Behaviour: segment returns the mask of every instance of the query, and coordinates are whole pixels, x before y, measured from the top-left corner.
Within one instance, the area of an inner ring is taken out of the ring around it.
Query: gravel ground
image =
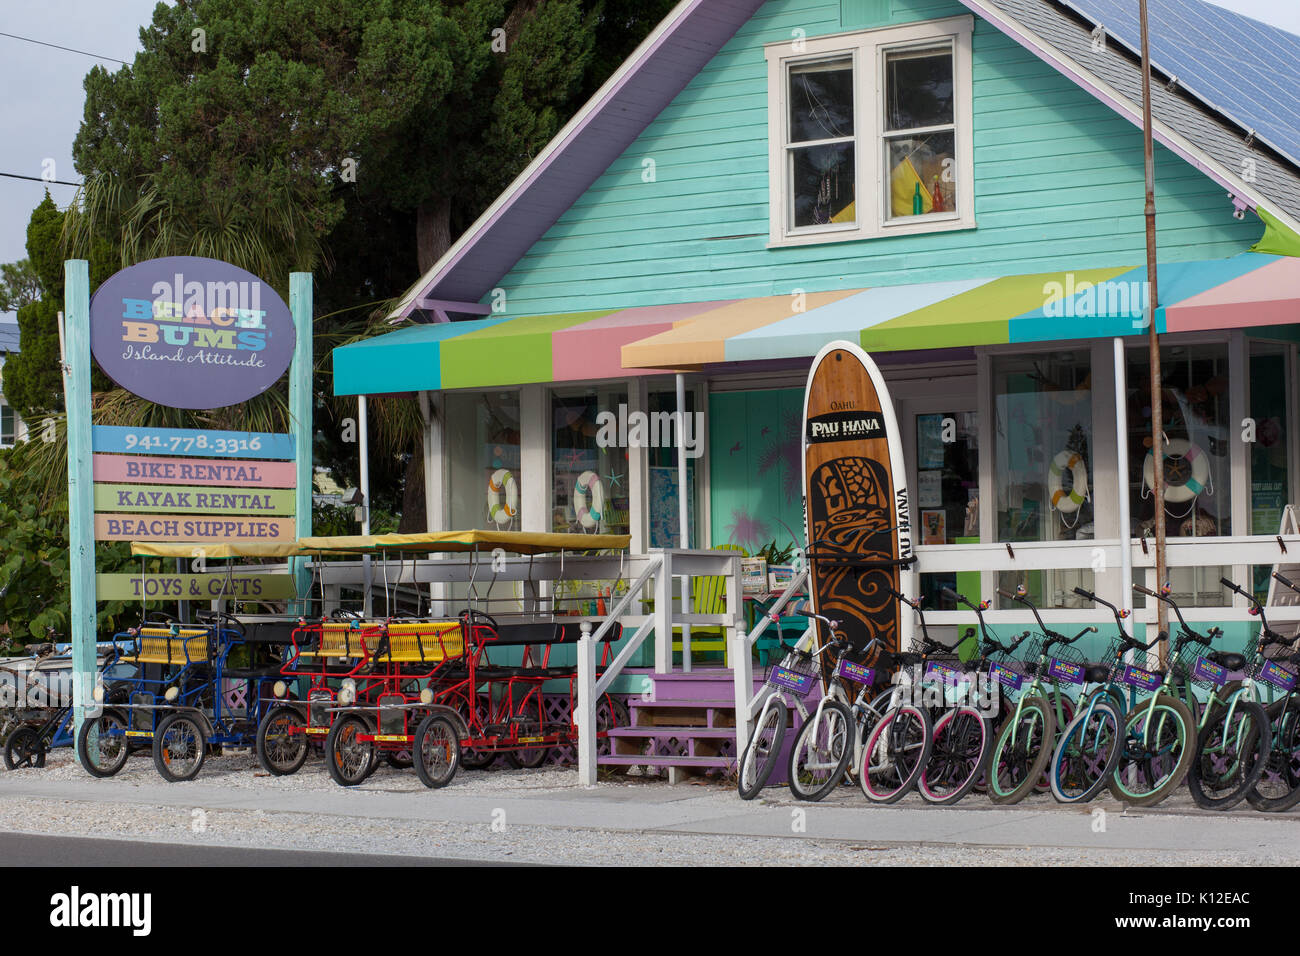
[[[177,799],[160,806],[157,799],[159,779],[149,758],[134,758],[113,781],[92,781],[92,789],[112,799],[86,798],[87,776],[66,749],[52,753],[45,769],[0,772],[0,831],[279,849],[303,849],[558,864],[607,865],[988,865],[1264,865],[1300,863],[1299,818],[1294,829],[1282,819],[1288,839],[1272,839],[1232,851],[1132,849],[1094,847],[984,846],[956,843],[853,842],[805,837],[744,836],[634,829],[637,805],[680,803],[695,819],[753,817],[799,806],[783,788],[770,788],[761,799],[744,805],[729,783],[696,783],[671,788],[656,780],[616,779],[597,787],[602,806],[619,803],[629,829],[516,824],[495,827],[486,812],[482,823],[386,816],[387,795],[428,793],[411,772],[381,768],[364,786],[347,791],[348,815],[313,809],[313,803],[340,793],[319,761],[309,762],[299,774],[279,778],[263,774],[252,755],[237,751],[209,759],[195,785],[170,785]],[[574,770],[558,769],[464,773],[428,803],[430,817],[458,796],[468,798],[568,799],[588,792],[575,785]],[[263,797],[278,809],[197,809],[184,803],[189,787],[217,785],[228,798]],[[1221,815],[1200,812],[1181,796],[1174,805],[1143,813],[1186,818],[1189,827],[1221,826],[1235,819],[1260,819],[1252,810]],[[1059,814],[1062,830],[1078,835],[1086,826],[1087,809],[1058,807],[1048,798],[1036,797],[1022,807]],[[22,795],[23,783],[65,781],[78,786],[77,800]],[[845,788],[820,806],[861,809],[871,813],[892,813],[894,808],[864,808],[860,795]],[[993,808],[978,798],[970,798],[953,811],[977,814]],[[935,812],[909,797],[906,805],[925,813]],[[300,794],[301,803],[284,799],[287,794]]]

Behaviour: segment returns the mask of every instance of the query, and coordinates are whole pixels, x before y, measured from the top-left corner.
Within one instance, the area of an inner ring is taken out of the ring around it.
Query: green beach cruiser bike
[[[1021,585],[1015,594],[1000,590],[999,594],[1031,610],[1043,636],[1042,641],[1030,641],[1022,653],[1023,661],[994,661],[989,668],[990,679],[999,682],[1007,692],[1020,692],[1014,706],[998,732],[988,777],[988,792],[993,803],[1004,805],[1018,803],[1041,785],[1046,785],[1045,772],[1056,748],[1057,732],[1067,726],[1074,716],[1073,703],[1062,685],[1074,684],[1084,669],[1083,656],[1071,646],[1086,634],[1097,632],[1096,626],[1086,627],[1072,638],[1047,628],[1037,609],[1028,599],[1025,587]]]
[[[1288,810],[1300,802],[1300,696],[1296,695],[1297,673],[1300,669],[1300,655],[1292,652],[1300,634],[1290,638],[1283,637],[1269,626],[1262,604],[1249,592],[1238,590],[1252,604],[1251,613],[1261,619],[1261,630],[1256,650],[1259,660],[1257,675],[1271,699],[1266,708],[1272,727],[1272,745],[1264,772],[1246,799],[1255,808],[1262,811],[1276,812]],[[1300,586],[1275,571],[1271,576],[1280,584],[1300,595]],[[1272,652],[1265,658],[1265,650]]]
[[[1182,696],[1187,695],[1194,701],[1184,680],[1186,669],[1180,666],[1186,646],[1193,644],[1208,648],[1214,638],[1223,634],[1220,628],[1210,628],[1206,635],[1198,634],[1187,625],[1176,603],[1169,596],[1170,586],[1167,582],[1158,593],[1136,584],[1132,590],[1172,606],[1179,621],[1179,635],[1172,641],[1167,668],[1163,672],[1146,670],[1132,663],[1125,664],[1121,677],[1122,683],[1151,693],[1150,698],[1141,702],[1125,716],[1123,743],[1119,759],[1109,781],[1110,792],[1117,800],[1135,806],[1153,806],[1164,800],[1184,783],[1195,759],[1198,743],[1197,720]]]
[[[1079,696],[1075,716],[1062,732],[1051,762],[1049,774],[1053,795],[1060,803],[1083,803],[1091,800],[1106,787],[1119,761],[1122,751],[1120,744],[1126,714],[1136,706],[1140,690],[1122,682],[1126,658],[1138,653],[1145,655],[1168,637],[1163,632],[1146,645],[1128,635],[1124,622],[1132,615],[1128,609],[1117,607],[1083,588],[1075,587],[1074,593],[1109,609],[1115,617],[1117,634],[1100,660],[1085,669],[1083,679],[1086,688]]]

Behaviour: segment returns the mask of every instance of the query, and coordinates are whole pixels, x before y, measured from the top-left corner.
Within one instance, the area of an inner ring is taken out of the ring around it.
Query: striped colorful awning
[[[334,350],[335,394],[348,395],[589,380],[656,374],[719,364],[810,357],[831,340],[857,341],[868,351],[926,350],[1000,344],[1041,342],[1143,334],[1147,292],[1146,267],[1111,267],[978,279],[515,318],[500,317],[408,327]],[[1157,331],[1258,328],[1300,323],[1300,259],[1244,252],[1228,259],[1164,263],[1160,267]]]

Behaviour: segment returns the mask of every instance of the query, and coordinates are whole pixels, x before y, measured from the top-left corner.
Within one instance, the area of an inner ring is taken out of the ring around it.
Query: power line
[[[102,60],[107,60],[125,65],[130,65],[126,61],[81,50],[34,39],[0,31],[0,36],[3,36],[43,46],[83,55]]]
[[[83,183],[64,181],[39,177],[4,172],[0,172],[0,176],[31,181],[60,184],[80,187]]]

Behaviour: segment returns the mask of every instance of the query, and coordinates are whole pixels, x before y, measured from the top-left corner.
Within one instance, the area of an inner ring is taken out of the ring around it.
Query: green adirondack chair
[[[726,612],[726,578],[720,575],[691,578],[693,614],[721,614]],[[692,661],[699,652],[720,652],[724,665],[730,663],[726,637],[726,629],[719,626],[691,626],[691,642]],[[682,652],[681,628],[674,628],[673,650],[675,663],[680,661]],[[743,556],[747,556],[745,550],[738,545],[728,544],[719,546],[713,549],[739,552]]]

